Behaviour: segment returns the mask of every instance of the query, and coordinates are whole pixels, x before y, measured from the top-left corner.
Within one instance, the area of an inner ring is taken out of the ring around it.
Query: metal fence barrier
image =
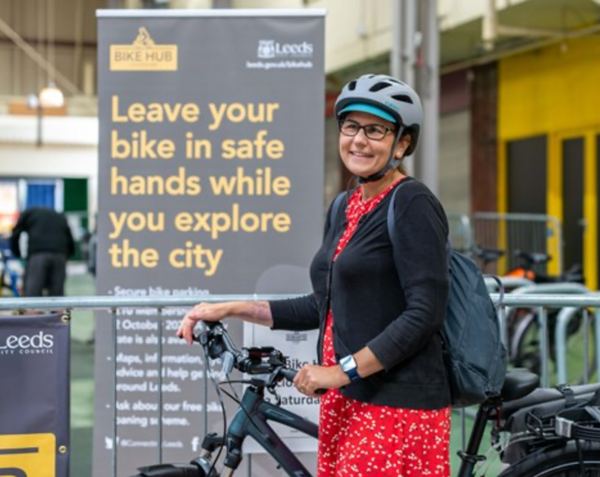
[[[537,314],[535,322],[538,327],[540,344],[539,349],[539,358],[542,364],[542,386],[550,386],[549,366],[552,360],[556,361],[558,383],[564,383],[568,377],[566,371],[568,363],[567,342],[569,326],[575,316],[576,312],[581,310],[583,324],[581,341],[585,365],[583,380],[588,381],[593,372],[588,365],[590,337],[588,332],[589,314],[593,314],[594,326],[593,336],[594,344],[594,365],[597,374],[600,366],[600,294],[553,294],[538,287],[535,293],[512,293],[504,296],[503,304],[498,310],[498,317],[503,331],[503,336],[508,349],[511,345],[511,338],[507,332],[507,322],[512,310],[521,309],[531,310]],[[8,312],[38,310],[65,310],[72,311],[81,309],[108,310],[111,314],[114,336],[116,336],[117,311],[121,309],[153,308],[157,310],[160,319],[165,318],[161,314],[164,309],[170,307],[190,307],[201,301],[207,302],[269,300],[296,297],[300,295],[214,295],[197,297],[122,297],[116,298],[111,296],[60,298],[9,298],[0,300],[0,312]],[[554,341],[555,339],[556,352],[554,358],[550,349],[549,314],[555,310],[561,310],[556,317]],[[114,381],[113,408],[116,412],[117,395],[116,391],[117,369],[117,339],[113,349]],[[162,327],[158,327],[159,332],[158,347],[158,361],[162,369]],[[118,446],[114,445],[112,460],[113,476],[116,476],[117,450]],[[159,443],[162,443],[162,405],[159,405]],[[466,433],[463,413],[462,425],[463,447],[465,447]],[[113,424],[113,437],[115,443],[117,436],[116,418]],[[162,446],[159,444],[158,459],[162,463]],[[500,295],[492,292],[491,297],[496,303]],[[163,374],[159,371],[159,380]],[[160,380],[158,390],[162,388]],[[162,402],[161,395],[158,403]]]
[[[464,253],[469,253],[472,249],[474,245],[471,221],[470,217],[468,215],[460,214],[448,214],[449,234],[452,244],[455,249]]]
[[[480,247],[489,248],[498,248],[507,251],[504,259],[507,269],[502,272],[521,266],[520,260],[508,252],[518,250],[529,253],[543,253],[549,255],[556,264],[554,270],[557,276],[563,273],[563,241],[561,224],[556,217],[539,214],[530,214],[478,212],[473,215],[473,242]],[[546,264],[540,264],[534,268],[537,273],[547,274]]]

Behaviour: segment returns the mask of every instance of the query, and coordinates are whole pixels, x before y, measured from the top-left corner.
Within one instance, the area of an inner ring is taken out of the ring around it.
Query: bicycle
[[[499,452],[509,467],[500,473],[499,477],[554,477],[586,474],[569,474],[574,469],[579,473],[583,467],[590,477],[600,477],[600,442],[590,442],[577,448],[573,438],[548,432],[549,423],[538,417],[540,425],[531,424],[529,416],[536,416],[541,412],[552,417],[563,408],[575,409],[575,405],[567,406],[564,396],[569,396],[569,403],[579,405],[597,400],[600,405],[600,383],[558,390],[539,388],[539,376],[522,369],[509,371],[501,395],[491,398],[479,406],[467,448],[459,454],[462,462],[457,477],[472,477],[481,475],[476,467],[487,458],[478,454],[488,421],[493,423],[491,434],[494,448],[499,446],[501,433],[511,432],[511,440]],[[187,464],[161,464],[140,468],[136,477],[231,477],[242,461],[242,444],[247,437],[252,437],[268,452],[289,476],[308,477],[312,475],[295,456],[266,421],[273,420],[317,439],[318,425],[264,400],[266,390],[276,395],[276,386],[284,380],[293,381],[296,371],[287,367],[285,358],[280,351],[268,347],[237,350],[222,323],[205,323],[206,329],[197,339],[210,359],[222,358],[224,371],[228,372],[234,368],[251,376],[233,420],[227,428],[225,415],[223,436],[212,433],[205,437],[202,444],[202,454]],[[226,451],[222,472],[216,470],[222,449]]]

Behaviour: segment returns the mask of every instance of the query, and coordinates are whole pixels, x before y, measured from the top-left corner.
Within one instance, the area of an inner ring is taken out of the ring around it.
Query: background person
[[[21,257],[19,242],[22,233],[26,233],[28,237],[27,246],[27,253],[23,291],[24,296],[32,297],[42,296],[45,289],[48,296],[63,296],[66,277],[67,258],[74,253],[74,240],[66,219],[63,215],[50,208],[35,207],[28,209],[21,214],[12,232],[10,239],[10,247],[15,257]]]
[[[329,211],[323,242],[311,265],[312,294],[297,299],[266,302],[238,302],[196,305],[183,319],[177,334],[191,343],[193,329],[198,320],[216,321],[230,316],[278,329],[301,330],[320,328],[317,350],[320,365],[305,365],[293,381],[300,392],[311,396],[320,388],[330,389],[322,398],[320,411],[318,477],[370,475],[387,476],[449,476],[450,393],[442,356],[441,329],[445,315],[449,286],[446,248],[448,225],[443,209],[432,193],[422,184],[406,175],[401,163],[416,147],[423,116],[419,97],[408,85],[388,76],[365,75],[347,84],[336,101],[335,111],[340,123],[339,149],[342,162],[357,178],[360,186],[349,192],[347,202],[331,220]],[[400,187],[395,197],[395,242],[392,246],[387,228],[387,214],[391,193],[396,187]]]

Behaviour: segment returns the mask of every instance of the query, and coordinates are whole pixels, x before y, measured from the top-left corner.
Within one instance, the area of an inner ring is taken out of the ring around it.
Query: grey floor
[[[70,477],[91,477],[91,470],[92,438],[94,391],[94,374],[93,370],[94,358],[93,329],[93,311],[79,311],[72,314],[71,342],[71,446]],[[95,294],[95,286],[93,277],[89,274],[71,273],[67,280],[66,292],[67,296],[87,296]]]

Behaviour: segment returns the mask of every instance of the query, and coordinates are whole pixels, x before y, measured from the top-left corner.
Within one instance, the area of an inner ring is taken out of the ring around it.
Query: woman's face
[[[365,130],[361,129],[355,136],[347,136],[340,132],[339,141],[340,156],[347,169],[353,174],[363,177],[367,177],[380,171],[386,164],[389,158],[395,135],[396,129],[395,124],[377,116],[368,113],[355,111],[350,113],[345,117],[345,121],[352,122],[360,126],[375,125],[391,130],[380,140],[369,139],[365,134]],[[405,135],[396,148],[395,154],[396,158],[401,158],[409,144],[409,138]]]

